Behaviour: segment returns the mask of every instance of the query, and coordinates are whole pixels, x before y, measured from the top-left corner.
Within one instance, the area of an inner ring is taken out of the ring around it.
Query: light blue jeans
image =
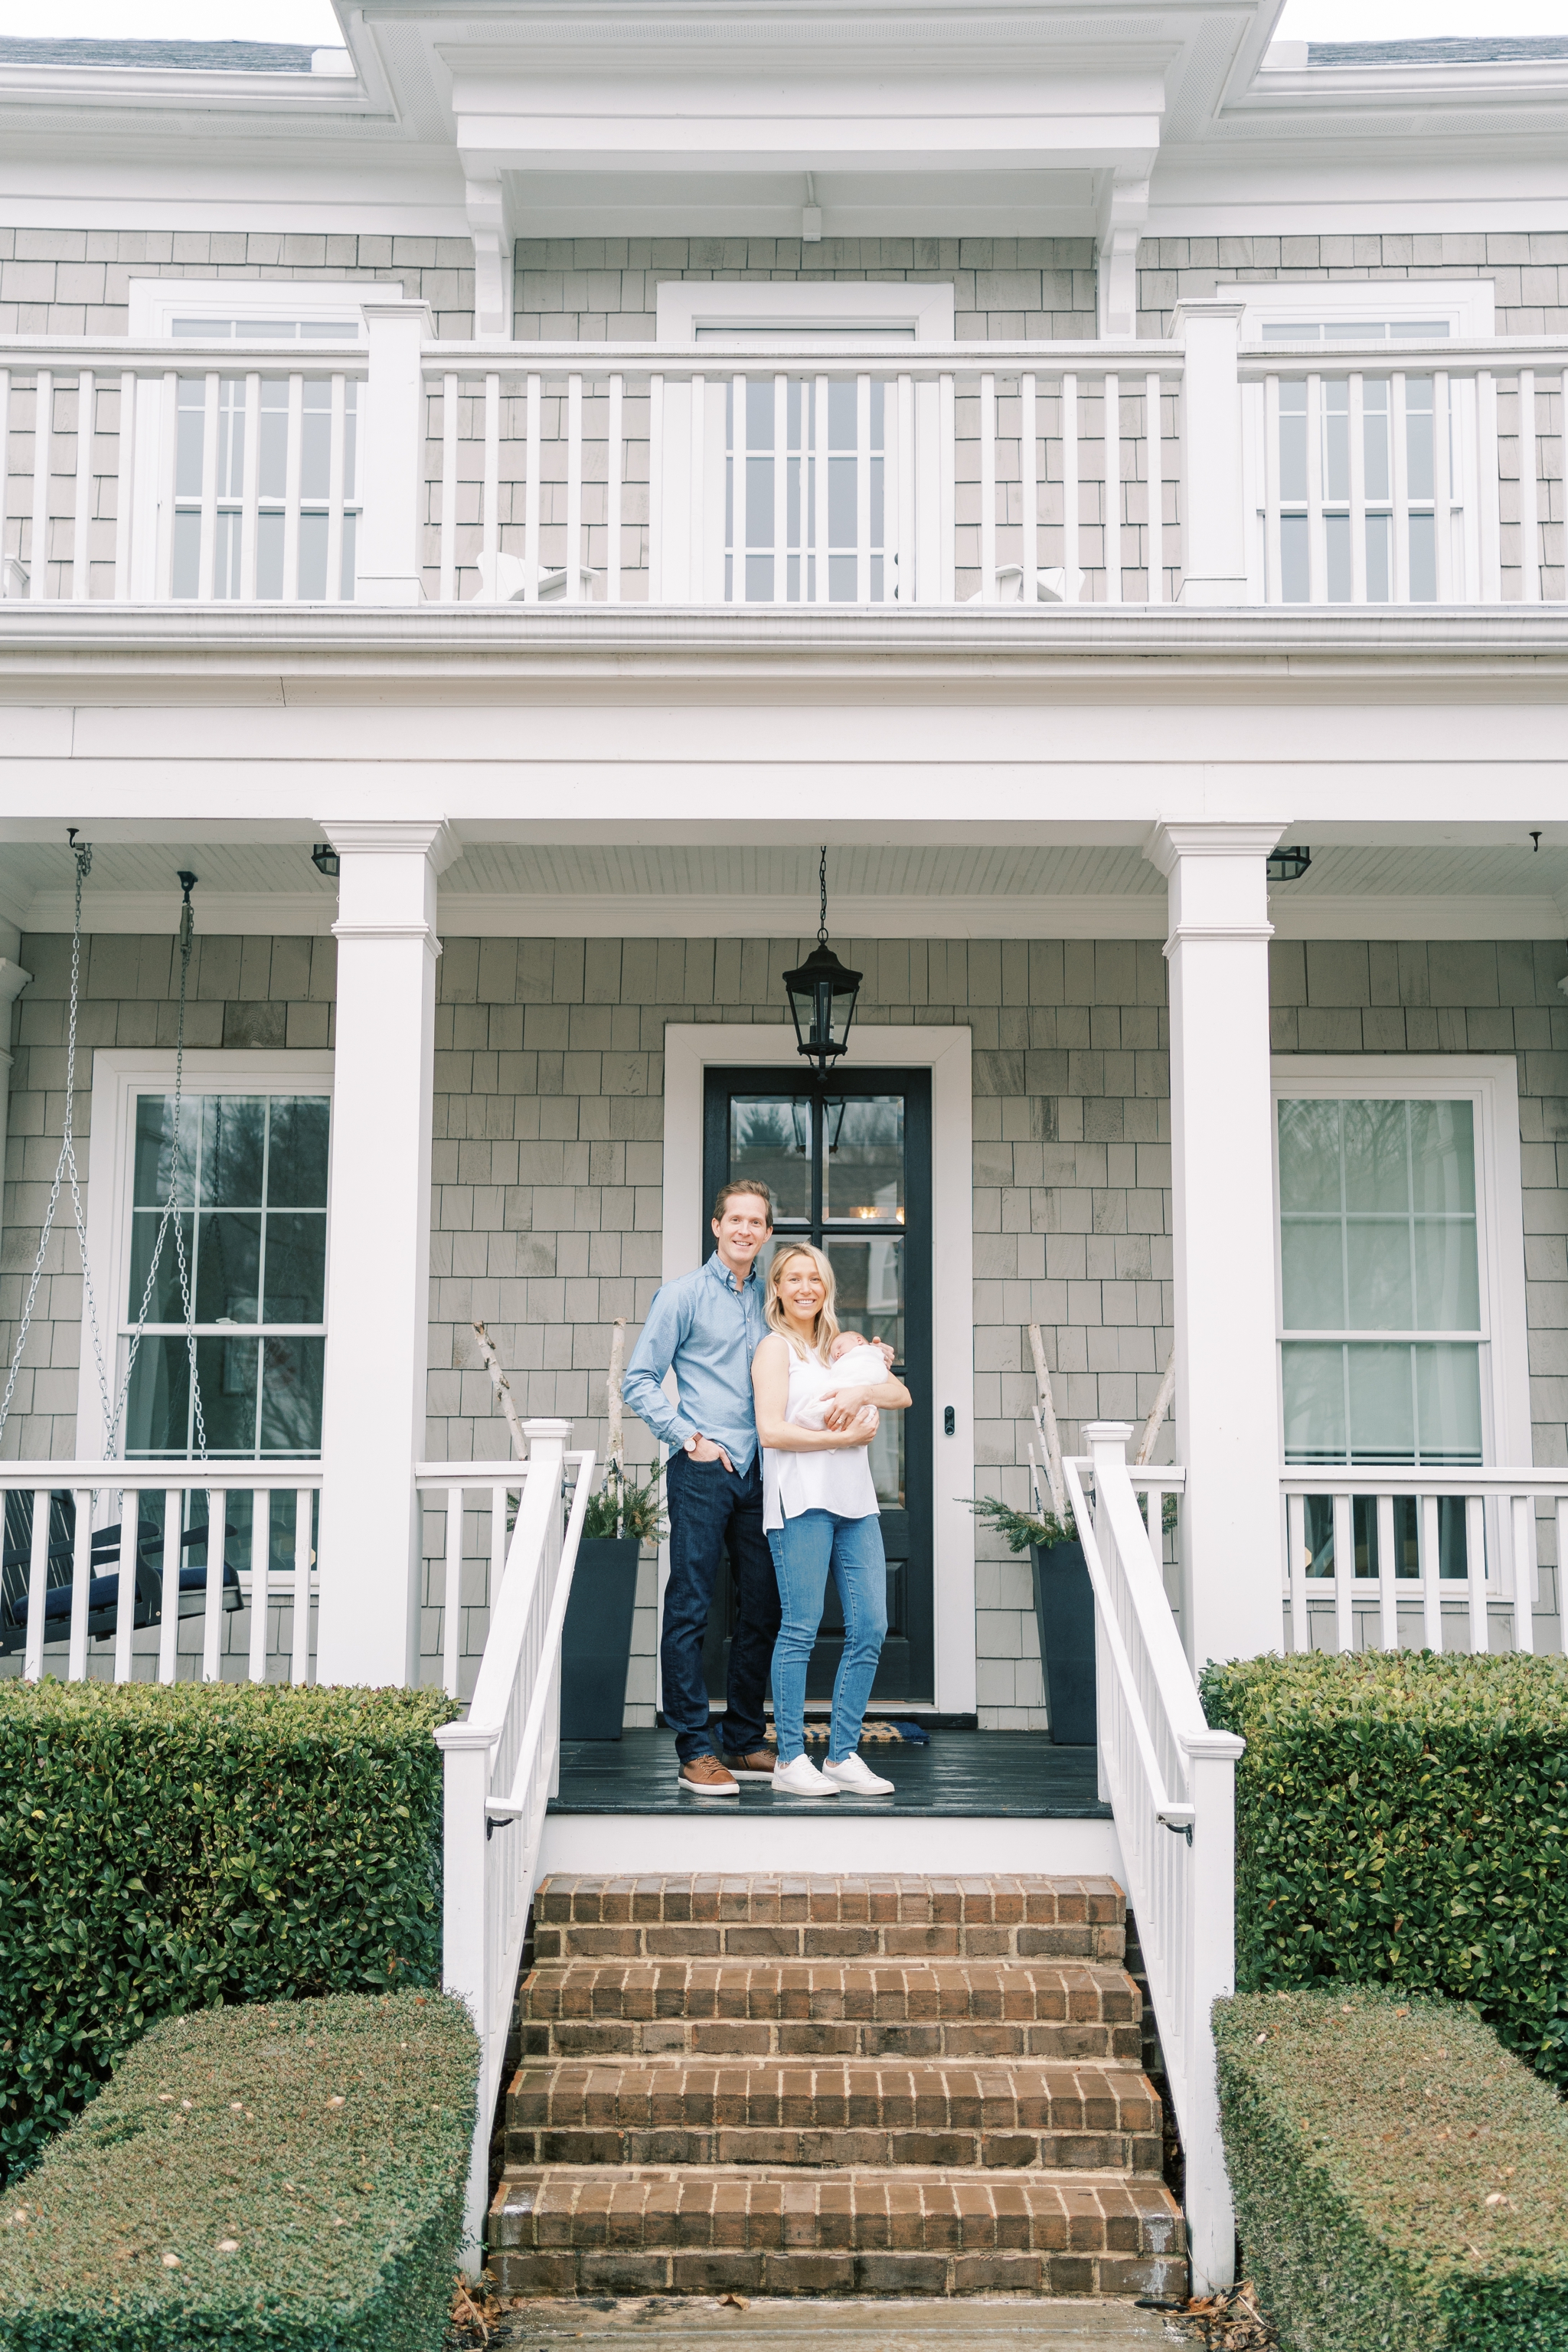
[[[828,1758],[837,1764],[854,1755],[887,1629],[886,1561],[878,1514],[850,1518],[817,1507],[787,1518],[782,1530],[768,1531],[782,1609],[782,1622],[773,1656],[772,1681],[779,1764],[787,1765],[805,1752],[805,1671],[820,1626],[829,1570],[838,1589],[846,1629],[844,1646],[834,1685]]]

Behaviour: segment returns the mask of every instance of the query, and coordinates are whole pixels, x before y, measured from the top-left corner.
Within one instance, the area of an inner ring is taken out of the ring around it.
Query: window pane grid
[[[127,1399],[127,1457],[192,1459],[198,1440],[174,1224],[177,1221],[192,1295],[196,1369],[209,1456],[223,1458],[310,1457],[319,1454],[323,1367],[328,1097],[212,1094],[184,1098],[177,1216],[165,1234]],[[142,1308],[171,1179],[174,1097],[149,1094],[136,1103],[130,1265],[120,1334],[122,1365]]]
[[[1321,526],[1320,602],[1350,603],[1355,597],[1355,538],[1359,529],[1366,603],[1389,603],[1395,593],[1394,556],[1398,505],[1394,379],[1370,375],[1359,378],[1360,429],[1357,433],[1351,378],[1318,378],[1315,433],[1307,379],[1279,383],[1279,594],[1284,603],[1313,601],[1313,515]],[[1429,602],[1436,599],[1437,481],[1435,378],[1413,375],[1403,378],[1404,550],[1409,602]],[[1463,478],[1458,410],[1451,398],[1447,408],[1447,481],[1455,488],[1446,503],[1448,526],[1461,508],[1458,487]],[[1264,330],[1284,340],[1317,340],[1303,330]],[[1313,499],[1310,459],[1317,459],[1318,496]],[[1359,497],[1353,478],[1357,457],[1362,467]]]
[[[886,385],[880,379],[769,378],[733,378],[726,387],[725,594],[735,603],[884,602],[891,586],[886,537],[887,510]]]
[[[1473,1108],[1468,1102],[1346,1100],[1281,1100],[1279,1108],[1282,1383],[1286,1458],[1294,1462],[1459,1466],[1481,1459],[1480,1350],[1488,1339],[1479,1291]]]
[[[254,507],[247,511],[247,444],[251,428],[248,383],[244,376],[220,376],[216,383],[216,445],[211,493],[212,551],[210,573],[203,575],[203,526],[207,515],[207,378],[181,375],[177,386],[171,593],[178,599],[244,598],[248,542],[254,539],[255,598],[279,602],[284,596],[290,508],[289,460],[298,457],[297,509],[293,523],[300,601],[352,601],[355,593],[357,523],[361,509],[357,472],[359,385],[353,379],[265,377],[257,388]],[[334,384],[342,382],[342,493],[333,491]],[[336,583],[329,581],[329,553],[333,519],[342,519],[342,551]],[[290,381],[300,382],[299,430],[290,430]]]

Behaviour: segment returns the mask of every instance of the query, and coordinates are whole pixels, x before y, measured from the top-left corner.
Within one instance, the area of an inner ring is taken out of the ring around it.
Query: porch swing
[[[109,1376],[99,1324],[74,1144],[75,1065],[79,992],[83,886],[91,866],[91,845],[78,842],[74,826],[68,838],[75,865],[75,910],[70,971],[63,1140],[0,1410],[0,1440],[9,1415],[43,1271],[62,1182],[68,1178],[103,1420],[105,1464],[112,1462],[122,1435],[128,1399],[167,1235],[173,1227],[199,1460],[207,1461],[205,1425],[197,1368],[193,1286],[178,1212],[185,1012],[195,920],[191,895],[198,877],[184,869],[177,876],[184,894],[179,929],[180,968],[173,1127],[168,1182],[140,1308],[117,1401],[110,1406]],[[13,1489],[5,1496],[4,1545],[0,1549],[0,1656],[13,1654],[27,1643],[35,1496]],[[77,1522],[76,1492],[68,1486],[48,1496],[44,1641],[66,1638],[72,1612]],[[89,1639],[114,1635],[120,1613],[122,1526],[118,1524],[91,1531],[86,1626]],[[138,1630],[161,1624],[164,1613],[163,1530],[156,1520],[142,1518],[140,1496],[125,1491],[121,1500],[136,1511],[132,1625]],[[203,1613],[209,1570],[200,1562],[180,1567],[177,1593],[170,1596],[180,1617]],[[227,1541],[237,1531],[225,1523],[221,1605],[226,1614],[243,1606],[237,1570],[226,1559]],[[181,1531],[181,1555],[206,1544],[211,1528],[205,1520]],[[179,1507],[179,1497],[170,1489],[163,1507]]]

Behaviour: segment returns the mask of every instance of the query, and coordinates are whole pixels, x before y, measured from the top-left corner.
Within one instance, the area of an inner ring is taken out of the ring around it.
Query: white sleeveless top
[[[785,1519],[817,1507],[854,1519],[878,1513],[879,1507],[867,1445],[841,1450],[801,1453],[763,1448],[763,1530],[782,1529]],[[888,1376],[880,1351],[868,1346],[852,1349],[832,1366],[797,1355],[792,1347],[785,1419],[802,1428],[822,1430],[826,1418],[821,1398],[833,1388],[879,1383]]]

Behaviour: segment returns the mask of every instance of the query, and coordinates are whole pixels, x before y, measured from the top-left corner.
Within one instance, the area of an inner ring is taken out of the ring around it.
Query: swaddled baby
[[[880,1384],[888,1376],[886,1361],[880,1350],[854,1332],[840,1332],[829,1350],[829,1367],[824,1370],[821,1385],[823,1394],[853,1387]],[[792,1416],[798,1426],[817,1430],[826,1428],[826,1408],[816,1396],[805,1402]],[[875,1406],[866,1406],[865,1412],[874,1427],[879,1418]]]

